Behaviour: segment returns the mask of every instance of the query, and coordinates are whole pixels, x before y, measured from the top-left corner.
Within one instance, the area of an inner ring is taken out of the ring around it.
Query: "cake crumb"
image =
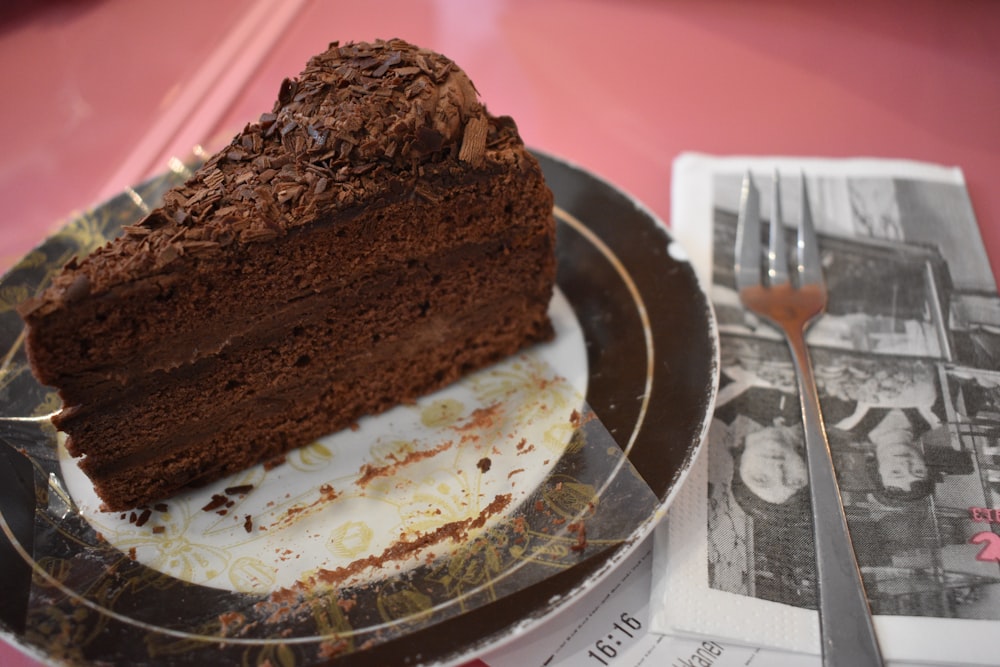
[[[252,515],[247,514],[249,515],[245,515],[244,522],[243,526],[246,532],[248,533],[252,532],[253,526],[253,520]]]
[[[393,454],[388,457],[390,463],[383,465],[374,465],[370,463],[363,464],[359,470],[359,478],[354,482],[356,486],[364,488],[373,480],[377,478],[386,478],[395,475],[401,468],[435,456],[453,446],[453,442],[449,440],[427,450],[416,451],[407,453],[401,458]]]
[[[581,552],[585,550],[587,546],[586,533],[585,525],[583,521],[568,524],[567,530],[576,533],[576,542],[569,548],[576,552]]]
[[[165,531],[165,526],[161,525],[155,525],[157,526],[153,526],[152,531],[153,534],[163,534]]]
[[[349,647],[348,642],[344,639],[340,639],[336,641],[322,641],[319,645],[319,657],[326,659],[333,658],[344,653]]]
[[[477,468],[483,473],[487,473],[490,469],[492,464],[491,459],[487,457],[482,457],[477,463]]]
[[[241,625],[245,622],[245,617],[241,612],[230,611],[219,614],[218,618],[221,628],[220,627],[222,637],[230,636],[230,632]]]
[[[330,586],[339,586],[360,572],[369,568],[382,569],[392,564],[394,570],[402,570],[401,561],[441,543],[447,541],[459,544],[468,539],[470,531],[482,528],[487,522],[489,518],[498,514],[508,507],[512,499],[510,494],[496,495],[490,504],[480,511],[479,516],[446,523],[426,533],[416,533],[409,537],[406,532],[401,532],[395,542],[378,555],[371,555],[334,569],[320,568],[312,578],[312,582]]]
[[[213,494],[210,501],[206,505],[202,507],[202,511],[209,512],[224,506],[229,500],[226,496],[218,494]]]
[[[476,409],[469,416],[464,424],[454,427],[454,431],[465,432],[473,430],[485,430],[494,426],[502,415],[502,406],[499,402],[489,406]]]

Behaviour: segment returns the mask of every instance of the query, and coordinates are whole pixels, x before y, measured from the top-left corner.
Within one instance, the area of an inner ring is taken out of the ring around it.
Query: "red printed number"
[[[1000,562],[1000,536],[990,531],[983,531],[976,534],[970,538],[970,543],[975,544],[982,544],[984,545],[975,558],[980,561],[993,561]]]

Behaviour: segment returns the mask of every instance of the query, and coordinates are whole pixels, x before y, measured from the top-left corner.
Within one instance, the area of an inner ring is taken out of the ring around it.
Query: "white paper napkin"
[[[1000,402],[1000,372],[961,346],[968,331],[977,327],[951,315],[964,303],[988,304],[980,331],[988,331],[989,319],[1000,313],[1000,302],[960,169],[899,160],[853,159],[715,157],[684,153],[673,164],[671,226],[707,286],[721,267],[713,264],[713,230],[734,224],[739,181],[748,169],[763,182],[777,169],[782,173],[785,225],[795,225],[801,204],[797,179],[806,175],[814,221],[821,236],[832,239],[825,263],[871,250],[891,258],[927,255],[927,276],[919,286],[904,285],[904,296],[923,298],[930,305],[927,315],[916,314],[917,328],[896,321],[894,342],[869,331],[865,339],[839,338],[832,328],[809,337],[815,365],[827,367],[840,358],[847,373],[855,363],[874,376],[882,367],[890,377],[901,368],[931,369],[934,404],[920,405],[912,391],[883,386],[873,390],[859,379],[845,385],[855,412],[837,423],[853,429],[870,413],[895,407],[908,409],[930,425],[946,429],[956,450],[969,452],[975,469],[963,475],[952,474],[936,487],[933,509],[938,520],[947,520],[954,530],[940,540],[939,569],[922,580],[937,582],[944,617],[913,615],[903,606],[874,620],[883,654],[891,664],[998,664],[995,638],[1000,631],[1000,563],[982,560],[981,547],[968,541],[994,525],[973,520],[975,508],[991,509],[997,500],[984,482],[991,454],[968,430],[962,391],[972,388]],[[754,597],[753,531],[729,491],[734,459],[729,452],[741,427],[731,413],[712,422],[707,452],[700,458],[655,536],[650,619],[652,631],[670,635],[701,637],[810,655],[819,654],[819,631],[815,610]],[[720,320],[724,382],[719,401],[734,400],[749,389],[787,394],[794,386],[786,377],[770,377],[733,355],[742,350],[773,349],[782,344],[776,334],[742,318],[731,288],[716,283],[711,292]],[[741,592],[721,589],[721,571],[741,572],[748,581]],[[862,491],[854,498],[865,512],[879,506],[874,495]],[[892,566],[898,568],[908,554],[892,551]],[[926,342],[926,331],[939,332],[940,345]],[[752,381],[739,377],[740,366],[751,368]],[[780,359],[764,357],[768,367],[780,367]],[[882,315],[861,312],[870,325]],[[827,397],[835,392],[833,380],[825,388]],[[769,204],[764,201],[762,216],[769,217]],[[903,576],[900,585],[917,585]],[[836,267],[826,266],[828,278]]]

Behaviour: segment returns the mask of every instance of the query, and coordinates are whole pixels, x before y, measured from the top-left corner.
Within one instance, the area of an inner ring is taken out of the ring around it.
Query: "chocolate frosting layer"
[[[228,146],[208,160],[186,184],[167,193],[162,206],[135,225],[126,228],[124,235],[82,260],[72,260],[44,294],[22,305],[21,314],[31,320],[77,299],[105,292],[114,286],[173,269],[179,258],[208,258],[232,244],[271,240],[333,211],[343,211],[381,197],[389,199],[422,196],[419,177],[428,167],[463,170],[489,167],[484,162],[520,163],[525,152],[512,120],[489,116],[468,76],[447,57],[396,39],[371,43],[332,43],[327,51],[312,58],[298,78],[282,82],[274,108],[239,133]]]

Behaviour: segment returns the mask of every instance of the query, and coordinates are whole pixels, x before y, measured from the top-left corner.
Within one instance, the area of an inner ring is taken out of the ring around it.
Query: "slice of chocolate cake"
[[[186,184],[166,194],[162,207],[86,258],[70,262],[43,294],[22,305],[29,357],[38,380],[59,390],[64,406],[54,421],[110,511],[134,507],[245,468],[347,426],[360,417],[415,398],[553,334],[546,312],[555,278],[553,201],[536,160],[526,151],[511,118],[490,116],[464,72],[443,56],[398,40],[338,45],[311,59],[298,79],[283,81],[275,106],[202,166]]]

